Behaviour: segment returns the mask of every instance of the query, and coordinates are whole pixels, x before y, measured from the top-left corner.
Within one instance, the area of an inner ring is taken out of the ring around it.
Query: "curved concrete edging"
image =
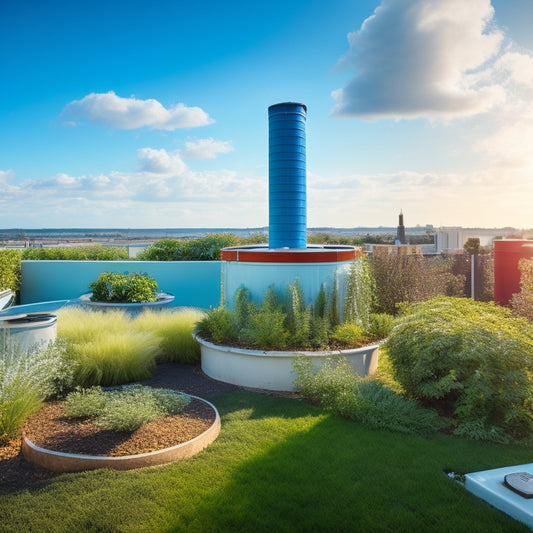
[[[271,351],[251,350],[214,344],[194,334],[201,347],[201,364],[202,370],[207,376],[223,382],[241,386],[268,390],[289,392],[297,390],[293,383],[297,375],[293,371],[292,363],[296,357],[303,355],[312,359],[315,371],[332,355],[344,356],[356,372],[363,377],[374,374],[377,369],[378,362],[379,344],[352,349],[327,352],[321,351]]]
[[[39,447],[32,442],[24,435],[22,441],[22,451],[25,458],[29,461],[37,465],[56,472],[72,472],[102,468],[109,468],[119,470],[126,470],[174,462],[191,457],[206,447],[217,438],[221,428],[220,416],[215,406],[208,401],[193,395],[188,395],[207,404],[215,411],[215,420],[210,428],[191,440],[172,447],[136,455],[111,457],[107,456],[95,456],[60,452]]]

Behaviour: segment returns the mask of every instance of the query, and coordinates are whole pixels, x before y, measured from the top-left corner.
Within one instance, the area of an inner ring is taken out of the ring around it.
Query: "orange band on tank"
[[[311,248],[290,250],[270,249],[263,249],[229,248],[221,250],[221,260],[229,261],[271,263],[313,263],[349,261],[362,256],[362,251],[354,248],[349,249],[337,248]]]

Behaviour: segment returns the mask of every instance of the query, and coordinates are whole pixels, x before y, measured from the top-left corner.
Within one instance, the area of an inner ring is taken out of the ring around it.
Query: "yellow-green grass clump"
[[[88,311],[76,308],[65,308],[58,313],[58,337],[65,341],[67,358],[76,362],[74,382],[79,386],[110,385],[125,383],[150,377],[155,367],[155,359],[159,349],[160,339],[155,333],[147,331],[143,332],[133,331],[131,321],[125,313],[120,311]]]
[[[200,347],[197,341],[192,337],[192,332],[196,323],[206,315],[203,311],[193,308],[183,308],[175,311],[171,310],[155,311],[147,310],[137,316],[132,324],[135,331],[142,332],[152,332],[160,338],[159,351],[157,357],[157,362],[197,363],[200,359]]]

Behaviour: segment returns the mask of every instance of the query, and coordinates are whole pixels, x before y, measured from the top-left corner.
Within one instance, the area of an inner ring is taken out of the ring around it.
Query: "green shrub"
[[[138,273],[131,273],[125,274],[105,272],[100,274],[96,281],[89,283],[89,287],[93,293],[92,300],[100,302],[136,303],[143,302],[152,302],[157,300],[157,295],[158,287],[157,283],[152,277]]]
[[[102,410],[106,402],[106,396],[101,387],[92,387],[87,389],[79,389],[70,393],[63,402],[63,407],[67,416],[73,418],[92,418],[97,416]]]
[[[284,348],[287,344],[287,334],[284,327],[285,315],[281,310],[267,311],[261,310],[252,317],[251,335],[252,343],[256,346],[274,350]]]
[[[286,322],[289,335],[289,341],[290,345],[305,348],[310,347],[311,319],[313,314],[311,305],[306,307],[303,290],[298,279],[295,279],[294,283],[289,285],[286,292],[285,301],[285,307],[287,315]]]
[[[194,332],[203,338],[207,339],[211,339],[216,342],[236,342],[239,337],[238,329],[234,313],[228,309],[222,308],[217,308],[207,312],[206,316],[199,321],[195,327]]]
[[[182,260],[183,252],[183,248],[186,242],[187,241],[171,239],[163,239],[152,244],[142,251],[137,254],[136,259],[143,261],[175,261]]]
[[[131,432],[137,429],[146,423],[150,422],[164,416],[163,410],[160,407],[151,393],[143,388],[111,392],[100,414],[95,420],[96,424],[119,431]]]
[[[19,250],[11,249],[0,249],[0,290],[9,289],[16,291],[20,290],[21,278],[21,253]]]
[[[443,426],[435,411],[423,408],[415,402],[407,400],[390,389],[375,381],[361,378],[352,368],[345,357],[330,357],[315,373],[311,358],[303,356],[295,359],[293,365],[297,377],[294,383],[301,390],[302,394],[328,410],[375,428],[380,428],[405,433],[430,434]]]
[[[191,400],[190,396],[186,394],[177,392],[171,389],[153,388],[152,387],[151,392],[157,403],[164,413],[166,415],[173,415],[182,412]]]
[[[380,339],[383,339],[387,337],[392,329],[394,324],[394,316],[386,313],[371,313],[370,316],[370,325],[368,333]]]
[[[64,353],[60,346],[50,345],[45,349],[22,351],[15,345],[9,344],[0,350],[0,442],[5,442],[15,439],[19,434],[25,419],[40,408],[43,400],[54,396],[71,386],[73,373],[72,368],[65,360]]]
[[[499,441],[502,435],[519,440],[533,437],[533,382],[531,375],[533,368],[533,335],[531,325],[524,319],[513,318],[509,310],[495,305],[466,299],[440,297],[406,308],[396,323],[386,343],[394,374],[409,397],[419,400],[454,418],[457,434],[467,435],[470,427],[473,431],[472,437]]]
[[[220,259],[220,251],[222,248],[240,245],[246,240],[232,234],[225,233],[223,234],[210,234],[198,239],[187,240],[165,239],[154,243],[137,255],[137,260],[152,261],[211,261]]]
[[[63,404],[67,416],[76,418],[81,417],[93,419],[96,424],[119,431],[134,431],[146,423],[161,417],[180,413],[190,402],[191,396],[168,389],[160,389],[137,385],[130,385],[117,390],[107,391],[97,388],[79,390],[69,394]]]
[[[360,342],[364,338],[365,334],[365,330],[360,326],[353,323],[344,323],[337,326],[331,335],[332,339],[345,346],[353,346]]]
[[[195,326],[205,315],[204,311],[191,308],[187,309],[182,308],[177,310],[164,310],[158,311],[146,310],[136,316],[132,323],[132,327],[134,331],[150,333],[155,335],[160,339],[156,362],[196,363],[200,361],[200,344],[191,336]]]

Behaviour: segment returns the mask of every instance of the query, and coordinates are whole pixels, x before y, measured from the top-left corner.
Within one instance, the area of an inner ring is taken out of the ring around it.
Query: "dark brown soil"
[[[52,450],[62,452],[92,455],[113,456],[133,455],[156,451],[189,441],[202,433],[212,425],[215,419],[215,412],[209,405],[194,398],[181,414],[165,417],[145,424],[134,432],[115,431],[97,426],[88,420],[72,419],[66,417],[62,405],[57,403],[46,404],[40,411],[28,418],[24,428],[25,434],[35,445]]]
[[[86,421],[74,421],[64,418],[61,406],[56,404],[47,404],[37,413],[28,419],[25,425],[26,435],[36,444],[46,448],[64,452],[114,456],[138,454],[165,448],[185,442],[205,431],[214,422],[214,412],[207,404],[194,399],[182,414],[163,418],[145,425],[132,433],[118,432],[104,429]],[[159,365],[153,378],[142,383],[147,385],[174,389],[206,399],[219,392],[238,389],[238,387],[215,381],[205,376],[198,366],[168,363]],[[20,441],[4,446],[0,446],[0,491],[10,491],[30,487],[40,480],[45,480],[58,475],[34,465],[25,460],[20,450]]]

